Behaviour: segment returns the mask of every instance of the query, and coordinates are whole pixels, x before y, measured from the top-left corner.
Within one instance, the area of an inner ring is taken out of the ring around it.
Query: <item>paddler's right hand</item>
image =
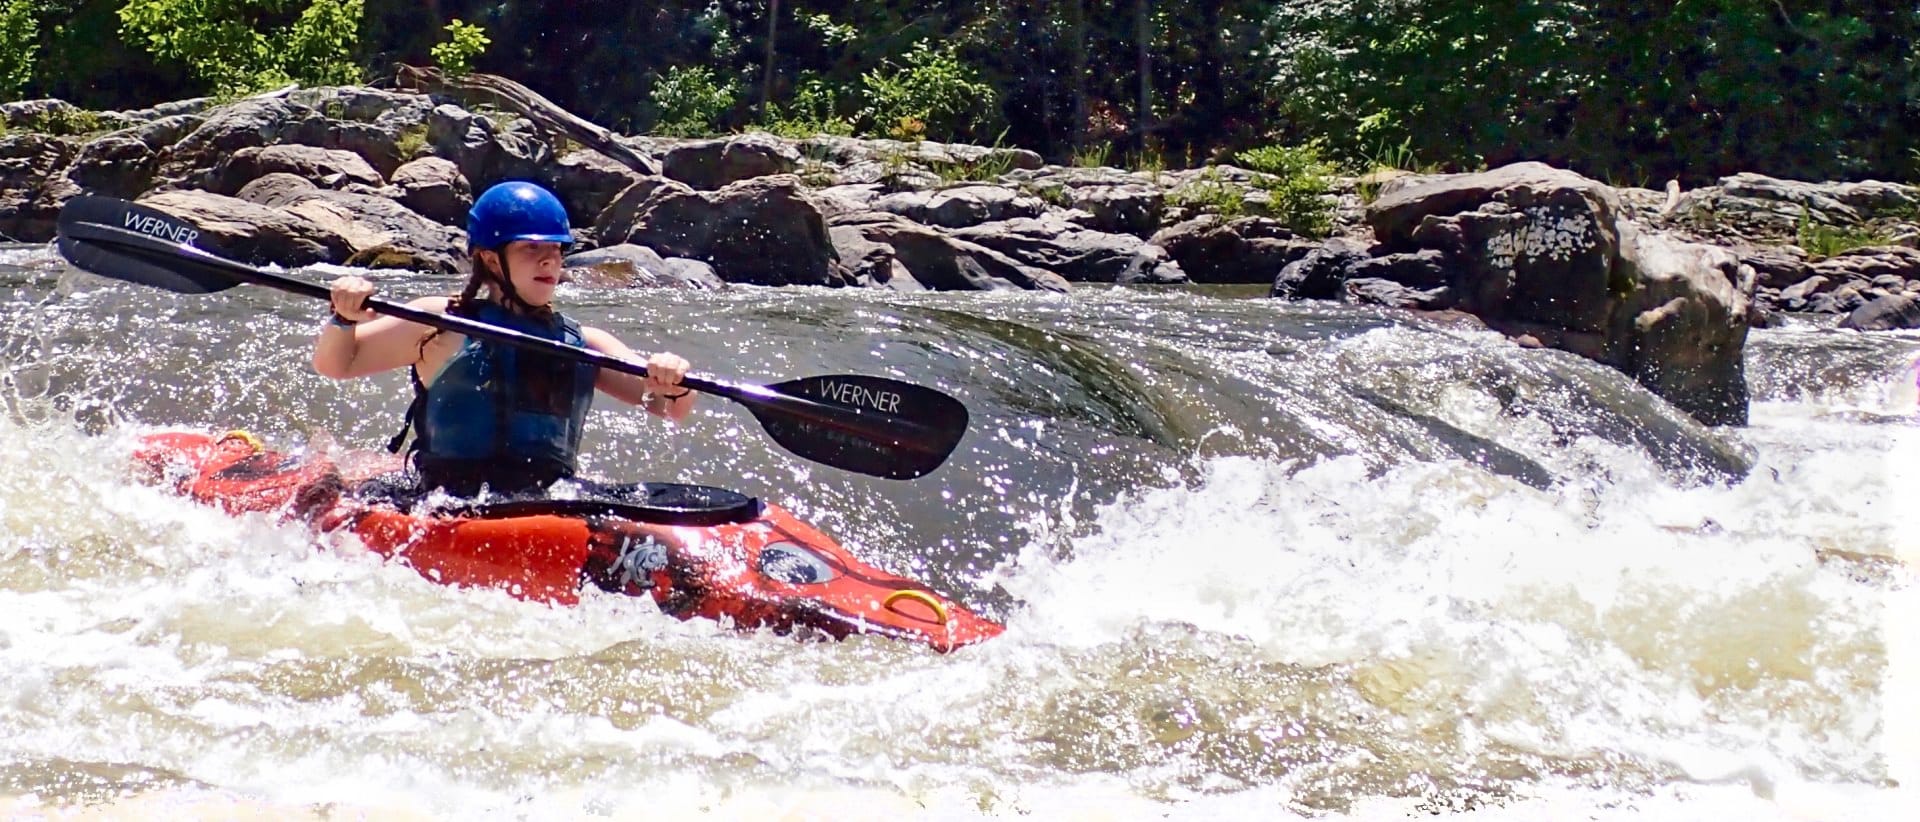
[[[333,313],[346,321],[356,323],[368,321],[375,318],[376,314],[364,304],[375,293],[375,287],[372,282],[362,277],[349,275],[337,278],[330,283],[330,299]]]

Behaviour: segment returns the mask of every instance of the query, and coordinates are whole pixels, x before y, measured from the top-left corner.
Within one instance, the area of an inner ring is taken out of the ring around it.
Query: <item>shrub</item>
[[[473,66],[473,59],[483,52],[491,42],[483,28],[466,23],[456,18],[445,27],[449,40],[434,45],[429,51],[435,63],[446,76],[459,77],[471,73]]]
[[[658,116],[653,131],[670,136],[701,136],[719,133],[722,120],[739,100],[740,85],[735,81],[720,82],[707,66],[676,66],[669,69],[654,85],[650,98]]]
[[[1313,237],[1325,236],[1332,231],[1334,204],[1329,198],[1334,167],[1322,158],[1320,145],[1315,141],[1296,147],[1272,145],[1241,152],[1236,156],[1239,162],[1256,173],[1253,184],[1270,194],[1272,215],[1297,233]]]
[[[36,15],[38,3],[34,0],[4,0],[0,5],[0,99],[16,99],[32,77],[40,25]]]
[[[1221,178],[1217,167],[1208,167],[1192,180],[1168,193],[1166,199],[1168,205],[1213,213],[1229,218],[1238,217],[1245,213],[1245,193],[1239,186]]]
[[[952,48],[936,49],[922,38],[906,54],[904,67],[888,62],[886,68],[867,71],[861,78],[868,100],[866,118],[878,128],[896,132],[904,123],[915,122],[921,124],[921,130],[951,138],[981,123],[981,112],[995,108],[993,86],[980,81],[978,72],[959,58]]]
[[[191,75],[210,84],[217,96],[236,97],[297,81],[311,86],[357,83],[362,73],[354,59],[364,0],[313,0],[290,25],[264,32],[256,30],[249,20],[261,13],[277,11],[285,5],[284,0],[231,0],[210,11],[202,0],[127,0],[118,12],[125,39],[160,59],[184,63]]]

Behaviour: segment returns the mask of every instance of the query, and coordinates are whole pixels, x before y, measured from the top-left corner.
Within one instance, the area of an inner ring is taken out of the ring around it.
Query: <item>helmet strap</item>
[[[504,246],[493,251],[499,263],[498,272],[495,284],[504,304],[511,310],[533,317],[543,317],[552,312],[551,306],[542,307],[532,305],[520,297],[512,283],[508,259]]]

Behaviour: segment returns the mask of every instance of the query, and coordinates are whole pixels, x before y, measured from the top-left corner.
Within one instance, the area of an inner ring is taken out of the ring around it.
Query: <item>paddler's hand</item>
[[[644,387],[647,393],[655,397],[668,400],[684,399],[689,390],[681,385],[690,367],[690,363],[684,358],[671,353],[661,352],[650,355],[646,363],[647,373],[644,383]]]
[[[355,323],[364,322],[374,319],[376,314],[364,304],[375,293],[375,287],[372,282],[362,277],[349,275],[337,278],[329,284],[331,307],[334,314],[347,321]]]

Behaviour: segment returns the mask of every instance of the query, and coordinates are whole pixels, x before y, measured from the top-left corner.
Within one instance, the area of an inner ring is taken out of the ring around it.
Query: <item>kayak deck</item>
[[[682,619],[705,618],[784,633],[811,632],[835,638],[872,633],[922,643],[942,653],[996,636],[1004,628],[918,582],[874,568],[786,510],[724,489],[668,484],[621,486],[638,490],[625,499],[511,500],[421,514],[358,498],[353,489],[398,463],[380,458],[345,469],[324,455],[278,452],[243,433],[169,432],[145,436],[133,457],[137,471],[147,480],[170,486],[178,493],[236,514],[259,511],[305,522],[320,532],[351,532],[372,550],[443,584],[501,589],[526,600],[572,605],[585,585],[618,594],[651,597],[664,612]]]

